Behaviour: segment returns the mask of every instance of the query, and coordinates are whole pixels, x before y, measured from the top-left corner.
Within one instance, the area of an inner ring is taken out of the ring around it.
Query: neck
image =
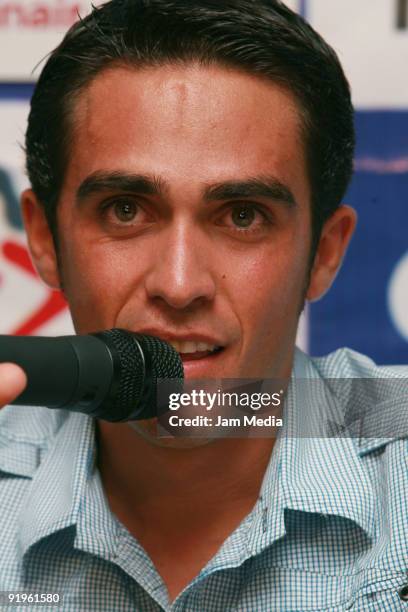
[[[141,502],[145,508],[158,499],[167,504],[182,503],[187,498],[190,506],[196,499],[209,505],[227,497],[231,502],[235,500],[256,497],[273,447],[273,440],[254,438],[238,439],[234,438],[218,439],[194,448],[169,448],[156,446],[146,440],[127,424],[115,424],[104,422],[98,422],[98,464],[104,483],[114,495],[128,500],[135,509]]]
[[[270,456],[274,441],[270,439],[231,439],[217,440],[200,447],[184,449],[162,448],[149,443],[127,424],[115,424],[99,422],[98,427],[98,462],[104,487],[111,509],[143,547],[153,562],[166,585],[170,602],[192,580],[216,553],[222,544],[252,509],[258,497],[262,481]]]

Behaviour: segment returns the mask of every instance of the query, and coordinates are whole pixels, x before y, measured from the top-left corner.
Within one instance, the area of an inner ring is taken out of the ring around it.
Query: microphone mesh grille
[[[119,420],[125,417],[134,406],[138,403],[143,389],[144,375],[144,361],[140,351],[135,346],[134,339],[131,334],[125,332],[119,329],[112,329],[101,333],[113,346],[116,350],[116,356],[119,360],[119,370],[120,374],[115,397],[115,414]]]
[[[150,354],[152,362],[154,377],[157,379],[178,378],[182,379],[184,375],[182,362],[176,350],[169,344],[153,336],[141,335],[137,335],[138,340],[141,341],[143,348],[146,348]]]
[[[158,379],[183,379],[184,375],[183,366],[180,356],[172,346],[156,337],[134,333],[119,329],[111,329],[98,334],[106,339],[107,343],[115,348],[115,355],[119,362],[119,381],[113,394],[115,421],[127,420],[137,408],[139,414],[138,418],[146,418],[151,417],[152,406],[142,405],[150,395],[146,393],[146,378],[155,390]],[[146,362],[149,366],[147,374],[147,378],[144,374]]]

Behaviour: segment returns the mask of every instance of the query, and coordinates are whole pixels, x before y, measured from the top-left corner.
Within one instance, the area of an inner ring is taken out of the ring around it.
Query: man
[[[46,63],[33,97],[26,142],[28,174],[33,188],[22,195],[22,208],[32,256],[44,281],[67,296],[77,334],[116,327],[156,335],[172,343],[182,355],[186,378],[274,378],[392,377],[367,359],[345,350],[315,362],[295,350],[296,325],[305,300],[316,300],[330,288],[355,227],[355,212],[341,203],[351,172],[354,135],[349,89],[335,54],[305,22],[276,0],[113,0],[76,24]],[[407,443],[404,439],[370,440],[315,438],[229,438],[205,441],[156,438],[151,422],[112,424],[61,411],[8,407],[2,412],[3,464],[3,552],[2,589],[62,594],[64,610],[194,610],[406,610],[407,517],[403,507]],[[12,400],[24,387],[24,373],[8,364],[2,366],[2,404]],[[307,402],[297,398],[296,410],[308,414]]]

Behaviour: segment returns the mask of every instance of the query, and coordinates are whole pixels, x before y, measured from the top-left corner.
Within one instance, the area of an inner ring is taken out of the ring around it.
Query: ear
[[[356,225],[357,217],[355,210],[348,206],[342,205],[336,210],[326,222],[323,227],[311,274],[309,286],[306,296],[309,301],[314,301],[320,299],[328,290],[332,284],[340,267]]]
[[[45,214],[43,207],[32,190],[28,189],[22,193],[21,200],[21,206],[23,219],[28,240],[29,247],[34,264],[41,278],[48,286],[54,289],[60,289],[60,279],[58,269],[58,264],[53,239]]]

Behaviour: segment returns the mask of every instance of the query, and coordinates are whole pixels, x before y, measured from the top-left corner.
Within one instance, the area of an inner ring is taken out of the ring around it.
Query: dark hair
[[[26,137],[27,171],[34,191],[44,207],[47,219],[57,245],[56,210],[70,151],[70,121],[78,93],[99,73],[109,65],[154,66],[171,63],[197,62],[229,66],[266,78],[289,89],[297,100],[303,121],[305,149],[312,195],[313,253],[317,244],[323,224],[339,205],[351,176],[354,145],[353,109],[351,104],[349,87],[336,54],[304,20],[278,0],[111,0],[72,26],[61,43],[49,57],[38,81],[32,100]]]

